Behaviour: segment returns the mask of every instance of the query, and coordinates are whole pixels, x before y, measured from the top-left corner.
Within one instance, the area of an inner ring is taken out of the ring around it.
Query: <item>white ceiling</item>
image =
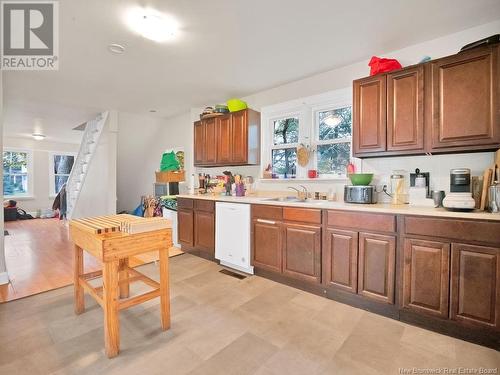
[[[178,1],[60,0],[60,71],[15,72],[4,72],[5,121],[7,132],[32,133],[35,121],[44,125],[48,132],[71,129],[100,110],[108,109],[147,114],[155,108],[160,116],[170,116],[191,108],[213,103],[224,98],[243,96],[307,76],[365,59],[372,55],[393,50],[492,21],[500,18],[500,0],[378,0],[339,1],[329,0],[246,0],[186,0]],[[136,5],[150,6],[176,18],[180,25],[180,33],[175,41],[159,44],[140,37],[129,30],[123,21],[125,11]],[[110,54],[106,48],[111,42],[126,45],[126,52],[119,56]]]

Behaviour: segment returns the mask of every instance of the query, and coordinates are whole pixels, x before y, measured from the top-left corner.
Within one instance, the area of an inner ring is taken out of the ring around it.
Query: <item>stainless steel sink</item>
[[[263,199],[266,201],[284,202],[304,202],[300,200],[296,197],[288,196],[287,197],[283,197],[271,198]]]

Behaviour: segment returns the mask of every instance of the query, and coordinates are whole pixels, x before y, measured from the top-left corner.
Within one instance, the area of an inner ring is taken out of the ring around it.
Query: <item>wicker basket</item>
[[[159,183],[178,182],[185,181],[185,172],[184,170],[180,170],[178,171],[156,172],[156,182]]]

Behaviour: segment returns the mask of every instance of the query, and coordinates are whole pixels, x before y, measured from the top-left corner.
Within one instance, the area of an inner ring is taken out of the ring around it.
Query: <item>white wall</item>
[[[120,120],[119,145],[119,185],[119,193],[119,202],[123,202],[123,208],[130,207],[132,200],[138,201],[140,195],[147,192],[152,181],[151,175],[159,162],[158,150],[168,147],[184,147],[191,163],[186,163],[189,173],[198,172],[217,174],[227,168],[193,168],[192,163],[193,131],[192,122],[199,118],[200,107],[184,114],[163,121],[140,118],[132,120],[130,115],[123,119],[124,128]],[[351,88],[353,80],[369,75],[368,59],[344,67],[332,70],[251,95],[244,98],[251,108],[258,110],[266,106],[319,94],[338,89]],[[478,174],[490,164],[493,157],[492,153],[475,154],[386,158],[371,159],[363,162],[365,171],[373,171],[379,174],[379,182],[386,180],[392,169],[403,168],[409,170],[419,167],[423,171],[430,171],[433,187],[447,190],[449,169],[458,166],[471,168],[474,174]],[[500,20],[429,41],[407,47],[397,51],[379,51],[379,56],[397,58],[404,66],[418,63],[423,56],[428,55],[437,58],[456,53],[465,44],[497,33],[500,28]],[[306,182],[307,187],[312,191],[327,191],[332,188],[337,192],[340,199],[344,181],[335,182]],[[260,190],[285,190],[293,182],[264,182],[257,184]],[[260,177],[263,169],[259,167],[241,167],[230,168],[233,172]],[[134,172],[128,170],[128,165],[140,167]],[[211,106],[216,103],[206,103]],[[221,102],[227,98],[221,98]]]
[[[31,151],[33,155],[33,191],[30,198],[11,198],[18,201],[18,207],[30,212],[34,212],[40,209],[44,209],[51,208],[54,200],[54,195],[50,190],[49,159],[51,152],[62,152],[77,153],[79,148],[79,144],[69,143],[53,142],[44,140],[40,141],[36,141],[28,138],[8,137],[4,137],[4,148],[9,148],[27,150]]]

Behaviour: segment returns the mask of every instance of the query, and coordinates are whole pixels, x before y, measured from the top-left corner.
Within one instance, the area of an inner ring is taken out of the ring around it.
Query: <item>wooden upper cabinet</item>
[[[257,267],[276,272],[282,272],[282,242],[281,223],[273,220],[263,219],[253,219],[253,265]]]
[[[284,236],[283,241],[283,274],[301,280],[316,283],[321,283],[321,227],[317,226],[283,223],[283,229]]]
[[[430,152],[437,151],[466,151],[472,149],[497,149],[500,143],[499,80],[499,46],[480,48],[437,60],[430,64],[431,74],[431,100],[429,101],[431,122],[430,142],[431,146]]]
[[[194,166],[221,166],[244,165],[258,165],[260,161],[260,113],[250,109],[246,109],[241,111],[231,113],[226,115],[203,119],[194,123]]]
[[[229,114],[221,117],[216,118],[217,138],[217,164],[227,163],[231,161],[232,156],[232,129],[231,131],[232,123],[232,118]]]
[[[359,233],[359,249],[358,272],[358,294],[362,295],[380,302],[385,302],[390,304],[394,304],[395,298],[394,294],[395,288],[395,264],[396,242],[395,236],[382,235],[365,233]]]
[[[387,74],[387,150],[390,151],[424,150],[424,66],[418,66],[416,67],[398,71]]]
[[[403,288],[403,307],[411,310],[444,318],[448,318],[449,283],[450,279],[449,271],[450,249],[449,243],[412,239],[405,239],[404,244]]]
[[[232,132],[232,139],[231,162],[237,164],[243,164],[247,163],[248,157],[248,111],[241,111],[233,113],[232,118],[231,128]]]
[[[500,331],[500,248],[496,248],[459,244],[452,244],[451,278],[451,319],[456,320],[468,325],[491,328]]]
[[[205,128],[204,151],[204,164],[215,164],[217,160],[217,134],[216,121],[214,117],[209,119],[201,121],[203,122]]]
[[[358,233],[351,231],[332,229],[327,229],[324,236],[323,249],[323,265],[322,270],[323,284],[345,290],[353,293],[357,293],[358,237]]]
[[[194,164],[200,165],[204,163],[205,158],[204,154],[205,140],[205,129],[204,124],[200,121],[194,122]]]
[[[362,155],[366,153],[381,152],[386,151],[386,75],[378,75],[355,81],[354,80],[353,96],[353,156]]]

